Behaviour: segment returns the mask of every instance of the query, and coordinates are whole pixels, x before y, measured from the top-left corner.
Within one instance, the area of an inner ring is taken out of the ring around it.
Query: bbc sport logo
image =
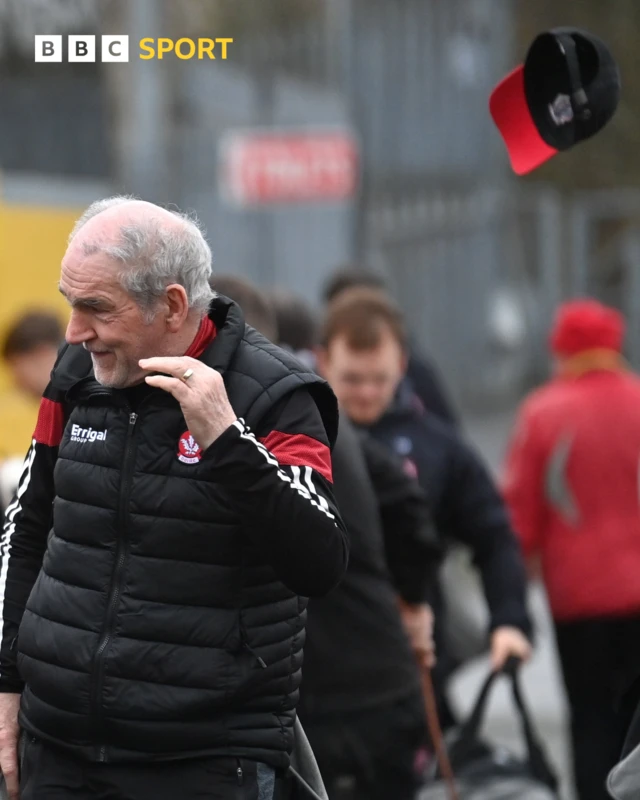
[[[156,59],[160,60],[169,55],[182,60],[199,59],[226,60],[228,56],[228,45],[234,42],[232,38],[204,38],[192,39],[184,37],[176,40],[168,38],[143,38],[138,42],[139,50],[137,57],[144,60]],[[67,62],[97,62],[96,35],[67,35]],[[53,35],[35,35],[35,62],[62,63],[64,54],[63,36],[58,34]],[[129,62],[129,35],[101,35],[100,60],[104,62]]]

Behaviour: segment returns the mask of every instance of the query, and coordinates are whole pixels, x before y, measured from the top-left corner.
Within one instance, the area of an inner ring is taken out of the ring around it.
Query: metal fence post
[[[562,252],[563,248],[562,233],[563,228],[562,223],[563,206],[559,191],[552,189],[546,189],[538,194],[538,208],[539,222],[538,231],[541,285],[544,304],[544,312],[547,318],[545,322],[549,323],[553,310],[559,305],[563,293],[562,286]]]
[[[590,287],[590,262],[591,234],[588,216],[588,208],[585,200],[578,198],[573,199],[570,215],[571,259],[571,272],[570,289],[573,296],[588,294]]]
[[[261,283],[267,286],[275,284],[277,276],[275,258],[275,222],[274,215],[276,211],[268,207],[256,210],[256,262],[254,266]],[[255,97],[256,125],[260,127],[273,127],[275,112],[275,78],[272,70],[266,63],[255,75]]]
[[[158,202],[168,199],[169,154],[167,150],[167,134],[169,124],[165,78],[167,73],[157,61],[148,61],[132,58],[127,65],[109,64],[104,67],[106,77],[110,83],[116,130],[115,142],[117,171],[116,178],[119,190],[141,195],[147,199]],[[145,36],[161,36],[165,17],[165,3],[154,0],[138,0],[133,3],[123,2],[115,7],[115,15],[121,15],[120,24],[128,31],[132,42]],[[127,67],[126,78],[121,66]]]

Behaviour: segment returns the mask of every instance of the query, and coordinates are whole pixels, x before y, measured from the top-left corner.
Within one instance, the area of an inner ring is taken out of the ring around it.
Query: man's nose
[[[87,324],[87,321],[83,314],[76,310],[72,310],[66,331],[65,336],[66,341],[70,344],[81,344],[94,338],[95,334],[91,326]]]

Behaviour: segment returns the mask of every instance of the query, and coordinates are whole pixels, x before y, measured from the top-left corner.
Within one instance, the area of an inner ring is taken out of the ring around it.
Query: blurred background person
[[[407,338],[401,313],[385,294],[376,289],[352,288],[341,293],[328,307],[322,330],[318,361],[319,371],[329,381],[343,410],[354,424],[364,429],[404,460],[405,468],[418,479],[428,498],[437,530],[444,543],[459,542],[471,549],[475,565],[480,573],[491,617],[489,629],[492,666],[499,670],[511,655],[525,661],[530,657],[531,624],[526,604],[526,577],[518,543],[509,524],[505,507],[486,468],[476,454],[454,429],[426,410],[416,408],[400,390],[407,363]],[[436,677],[443,726],[450,727],[455,720],[446,695],[446,683],[455,666],[448,660],[443,631],[448,622],[443,600],[440,592],[433,610],[436,616],[436,645],[439,656]]]
[[[279,342],[281,346],[294,352],[301,361],[315,368],[316,364],[316,355],[315,350],[317,345],[319,332],[319,324],[318,315],[304,299],[292,292],[276,286],[268,295],[277,317],[278,332]]]
[[[6,335],[2,349],[2,357],[10,372],[16,387],[27,398],[37,405],[49,380],[50,373],[56,358],[58,350],[64,338],[64,332],[60,319],[56,314],[45,311],[30,311],[19,317]]]
[[[426,498],[417,483],[403,472],[401,463],[375,442],[357,432],[343,414],[332,457],[334,493],[350,537],[350,556],[347,573],[338,587],[324,598],[309,601],[303,683],[298,711],[319,765],[331,800],[413,800],[427,765],[426,734],[419,670],[433,666],[432,616],[424,601],[433,591],[441,550],[433,530]],[[225,275],[212,278],[212,288],[221,293],[239,290],[233,298],[243,309],[247,324],[257,328],[266,321],[284,333],[278,334],[279,344],[296,352],[313,352],[317,327],[313,312],[301,298],[283,290],[276,291],[276,303],[248,283]]]
[[[441,420],[455,426],[459,423],[457,414],[445,388],[442,378],[438,373],[433,363],[421,352],[413,341],[409,341],[407,347],[407,361],[404,379],[404,391],[413,393],[422,406]],[[324,291],[325,304],[329,304],[345,290],[356,287],[367,287],[387,291],[384,279],[374,273],[352,268],[343,268],[334,272],[327,282]]]
[[[229,274],[221,274],[212,276],[210,283],[215,292],[234,300],[240,306],[244,313],[246,323],[258,331],[273,343],[278,344],[278,323],[275,311],[266,296],[251,282],[244,278]]]
[[[464,548],[453,542],[440,575],[439,587],[446,607],[449,625],[441,632],[446,639],[446,663],[441,661],[439,669],[450,669],[470,661],[486,653],[486,615],[482,614],[478,607],[482,600],[482,591],[477,582],[469,583],[469,567]],[[406,371],[396,392],[406,407],[414,407],[418,414],[425,408],[445,423],[460,427],[458,415],[440,374],[433,363],[426,358],[409,332]],[[385,279],[379,274],[354,266],[336,269],[325,283],[323,296],[326,306],[346,290],[361,287],[380,290],[389,293]],[[461,585],[465,585],[466,591],[460,592]]]
[[[46,311],[35,310],[26,313],[17,318],[9,328],[2,344],[1,356],[12,383],[11,391],[3,395],[1,403],[11,403],[20,408],[24,422],[16,426],[16,419],[10,419],[8,408],[3,407],[3,424],[12,426],[4,431],[0,441],[0,448],[10,448],[12,453],[25,452],[28,448],[41,397],[46,386],[60,346],[64,339],[64,330],[60,319],[56,314]]]
[[[343,414],[333,455],[334,492],[352,544],[347,572],[340,585],[321,602],[310,601],[299,713],[332,800],[413,800],[430,764],[420,670],[434,667],[437,657],[433,640],[433,615],[425,600],[432,597],[441,550],[433,537],[427,502],[418,485],[374,442],[368,448]]]
[[[0,513],[5,509],[18,483],[24,457],[30,445],[36,422],[40,402],[56,358],[58,349],[64,338],[64,329],[58,315],[45,310],[31,310],[16,318],[5,335],[0,356],[12,382],[9,388],[0,394]]]
[[[555,362],[555,377],[526,398],[518,414],[506,463],[503,490],[527,559],[538,559],[550,604],[571,715],[575,779],[580,800],[604,800],[609,796],[605,786],[606,776],[619,759],[629,723],[639,698],[640,644],[640,379],[628,369],[621,355],[625,326],[622,314],[594,300],[577,300],[561,305],[550,335],[550,349]]]

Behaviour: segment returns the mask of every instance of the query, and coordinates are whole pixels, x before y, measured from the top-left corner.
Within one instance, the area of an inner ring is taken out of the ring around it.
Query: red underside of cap
[[[549,146],[541,137],[533,121],[527,105],[524,87],[524,67],[520,65],[497,85],[490,96],[489,107],[493,119],[505,142],[513,171],[520,176],[533,170],[557,154],[557,150]]]

